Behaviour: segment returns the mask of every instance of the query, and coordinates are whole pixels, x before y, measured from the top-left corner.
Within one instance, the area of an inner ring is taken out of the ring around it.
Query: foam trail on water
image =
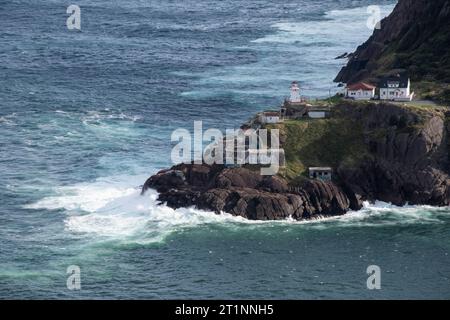
[[[406,206],[400,207],[384,202],[378,201],[374,203],[364,202],[362,210],[356,211],[352,211],[342,216],[322,219],[321,223],[311,222],[305,222],[315,224],[311,227],[322,229],[327,228],[331,226],[336,227],[387,227],[403,225],[434,224],[439,224],[444,222],[443,217],[449,213],[448,208],[443,208],[428,206]]]
[[[147,178],[142,176],[117,176],[98,179],[93,182],[55,188],[55,195],[44,198],[36,203],[26,206],[30,209],[38,209],[63,210],[67,216],[65,220],[65,227],[68,232],[85,236],[98,240],[116,240],[120,242],[146,244],[164,241],[167,236],[173,233],[184,229],[197,227],[202,225],[215,224],[228,227],[233,229],[250,227],[263,230],[267,227],[284,226],[321,229],[347,227],[382,227],[409,224],[430,224],[441,223],[440,215],[448,213],[445,209],[439,208],[415,206],[398,207],[380,202],[373,204],[365,203],[364,208],[357,212],[351,212],[343,216],[310,221],[299,222],[292,220],[263,222],[259,221],[250,221],[240,217],[235,217],[229,214],[217,214],[192,208],[183,208],[175,210],[165,205],[160,205],[157,200],[158,194],[153,190],[149,190],[144,196],[140,196],[140,189],[138,185]]]
[[[217,215],[212,212],[203,211],[192,208],[183,208],[175,210],[164,205],[158,205],[157,200],[157,192],[150,190],[143,196],[140,195],[140,191],[136,189],[136,192],[126,196],[120,197],[95,211],[85,215],[70,216],[66,221],[66,225],[67,229],[73,232],[91,233],[92,234],[105,237],[129,237],[137,242],[143,243],[161,241],[168,235],[176,231],[186,227],[193,227],[204,224],[212,223],[243,222],[244,219],[225,214],[221,215]]]
[[[120,176],[99,179],[91,183],[84,183],[71,186],[55,188],[55,195],[43,199],[26,207],[30,209],[46,209],[55,210],[60,209],[65,210],[68,216],[65,221],[66,231],[106,239],[117,239],[139,243],[161,242],[168,235],[183,228],[212,223],[246,223],[245,219],[227,214],[218,215],[212,212],[203,211],[192,208],[183,208],[175,210],[164,205],[160,205],[157,200],[158,194],[153,190],[147,191],[145,195],[141,196],[138,182],[145,181],[145,177],[141,176],[132,177]]]
[[[316,45],[319,47],[323,44],[330,44],[342,47],[349,46],[349,50],[353,49],[355,42],[360,43],[364,42],[373,31],[367,25],[367,19],[370,17],[366,6],[357,8],[344,10],[333,10],[326,13],[323,20],[319,21],[283,22],[273,24],[272,27],[278,31],[270,35],[251,41],[257,43],[267,43],[296,44],[300,47],[303,45]],[[393,5],[380,6],[381,14],[381,18],[385,17],[394,9]]]

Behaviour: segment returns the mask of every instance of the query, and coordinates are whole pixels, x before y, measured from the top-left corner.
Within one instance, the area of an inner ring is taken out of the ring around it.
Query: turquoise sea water
[[[190,209],[173,210],[164,206],[157,206],[155,193],[139,196],[140,187],[151,174],[170,165],[171,133],[176,128],[192,129],[194,120],[203,120],[205,128],[235,128],[257,111],[278,105],[287,94],[291,80],[299,80],[306,97],[323,97],[337,89],[332,80],[344,62],[333,58],[344,52],[350,52],[371,34],[366,25],[368,5],[379,4],[384,15],[391,11],[395,1],[298,0],[192,1],[76,1],[81,8],[81,32],[68,31],[65,25],[69,2],[29,0],[25,1],[0,1],[0,298],[134,298],[211,298],[449,298],[450,209],[446,208],[418,207],[397,208],[384,203],[369,204],[362,210],[340,218],[301,223],[291,221],[261,223]],[[382,290],[372,292],[366,288],[366,267],[377,264],[382,270]],[[66,288],[66,268],[77,264],[81,269],[81,291],[71,291]]]

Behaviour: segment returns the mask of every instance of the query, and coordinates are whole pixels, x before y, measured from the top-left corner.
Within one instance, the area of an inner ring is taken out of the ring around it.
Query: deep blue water
[[[342,218],[306,223],[283,222],[252,223],[225,215],[220,216],[192,209],[173,210],[156,204],[156,194],[139,197],[139,187],[152,172],[170,166],[171,132],[177,128],[192,128],[194,120],[203,120],[205,128],[235,128],[257,111],[278,105],[287,94],[291,80],[299,80],[306,97],[324,97],[337,90],[332,80],[344,62],[333,58],[344,52],[350,52],[371,34],[366,25],[368,4],[379,4],[386,15],[396,1],[305,0],[175,1],[118,0],[114,1],[24,1],[0,0],[0,298],[236,298],[450,298],[450,235],[450,210],[446,208],[416,207],[398,208],[380,203]],[[366,288],[366,267],[377,264],[382,270],[382,291],[371,291]],[[66,9],[71,3],[81,6],[81,32],[66,29]],[[80,265],[82,290],[70,291],[66,286],[68,265]]]

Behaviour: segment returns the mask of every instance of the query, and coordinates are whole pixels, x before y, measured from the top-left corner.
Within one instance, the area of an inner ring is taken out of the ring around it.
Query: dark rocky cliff
[[[351,105],[346,103],[337,107],[346,117],[350,117],[363,124],[365,141],[370,153],[358,165],[348,168],[341,166],[338,171],[344,185],[363,198],[371,200],[380,200],[400,205],[409,204],[424,204],[440,206],[448,206],[450,202],[450,156],[449,149],[450,124],[449,119],[450,113],[442,109],[430,109],[426,110],[416,109],[389,104]]]
[[[450,49],[450,0],[400,0],[391,15],[381,21],[381,29],[375,31],[368,41],[358,47],[347,64],[336,77],[335,82],[352,83],[363,80],[376,83],[383,75],[407,72],[411,77],[413,82],[417,83],[416,90],[423,90],[425,86],[431,86],[434,90],[428,90],[431,98],[435,98],[442,101],[450,101]]]
[[[407,203],[446,206],[450,205],[450,138],[450,114],[442,109],[421,109],[389,104],[361,103],[342,102],[336,106],[332,119],[322,121],[333,121],[343,118],[345,124],[362,127],[362,131],[358,130],[365,145],[364,155],[350,165],[345,161],[336,164],[333,182],[323,182],[302,177],[300,182],[280,176],[266,177],[261,176],[260,172],[245,168],[227,168],[220,166],[182,164],[160,172],[147,180],[143,188],[143,193],[150,188],[155,189],[160,193],[159,200],[174,208],[194,206],[200,209],[229,213],[255,220],[276,220],[291,217],[297,220],[344,214],[348,211],[361,209],[363,200],[375,201],[380,200],[402,205]],[[289,145],[290,136],[285,136],[284,148]],[[333,150],[333,146],[327,146],[327,150]]]
[[[287,167],[285,176],[263,177],[249,168],[226,168],[222,166],[182,164],[160,172],[147,180],[142,191],[152,188],[159,192],[159,200],[173,208],[194,206],[198,208],[218,212],[225,212],[255,220],[276,220],[291,217],[297,220],[344,214],[348,211],[361,209],[363,200],[373,201],[380,200],[399,205],[409,204],[443,206],[450,206],[450,112],[445,109],[408,107],[395,104],[342,102],[334,107],[332,120],[301,121],[284,125],[282,138],[287,158]],[[381,29],[375,31],[371,38],[352,54],[347,66],[342,69],[335,81],[349,83],[365,80],[375,83],[384,75],[408,72],[417,89],[425,84],[431,89],[428,97],[450,102],[450,4],[450,0],[400,0],[392,14],[381,22]],[[324,182],[307,179],[304,175],[304,168],[319,161],[334,168],[333,182]]]
[[[254,220],[278,220],[290,217],[298,220],[344,214],[351,209],[360,209],[360,204],[352,203],[341,188],[330,182],[312,181],[305,181],[301,187],[290,188],[286,180],[278,176],[262,177],[259,172],[243,168],[227,168],[219,166],[182,164],[167,170],[161,171],[146,182],[143,188],[143,193],[150,188],[155,189],[160,193],[159,200],[173,208],[187,207],[194,206],[198,208],[219,213],[224,212]]]

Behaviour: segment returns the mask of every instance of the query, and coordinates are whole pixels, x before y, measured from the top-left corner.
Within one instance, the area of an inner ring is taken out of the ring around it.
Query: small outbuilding
[[[316,179],[324,181],[331,181],[332,179],[332,168],[328,167],[310,167],[309,170],[309,177],[312,179]]]
[[[315,108],[308,111],[308,117],[312,119],[323,119],[328,117],[330,113],[329,109],[325,108]]]
[[[262,112],[260,116],[260,122],[263,124],[276,124],[280,122],[280,112]]]

